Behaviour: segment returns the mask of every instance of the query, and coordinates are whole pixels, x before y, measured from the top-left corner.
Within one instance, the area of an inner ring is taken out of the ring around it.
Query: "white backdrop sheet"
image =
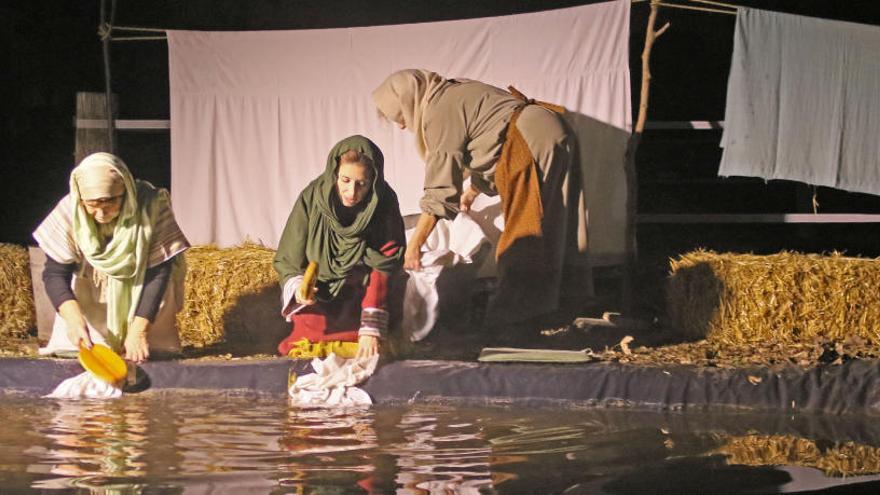
[[[598,260],[617,257],[624,252],[625,187],[622,158],[631,126],[630,80],[628,64],[629,0],[618,1],[519,15],[429,23],[353,28],[283,31],[218,32],[168,31],[172,162],[172,197],[178,222],[192,243],[231,246],[249,239],[275,248],[292,206],[300,191],[325,168],[327,153],[340,138],[360,133],[374,140],[386,155],[386,178],[398,194],[403,214],[417,213],[422,190],[423,166],[415,151],[413,133],[397,129],[379,119],[369,93],[394,70],[423,67],[446,76],[480,80],[501,87],[512,84],[530,97],[566,105],[579,136],[588,206],[591,254]]]

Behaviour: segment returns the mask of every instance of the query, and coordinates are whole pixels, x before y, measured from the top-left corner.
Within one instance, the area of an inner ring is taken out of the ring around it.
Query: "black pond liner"
[[[691,366],[653,367],[603,363],[571,364],[511,364],[450,361],[410,361],[381,363],[375,374],[362,386],[378,404],[445,402],[475,405],[507,404],[531,406],[556,405],[572,407],[613,406],[660,409],[733,409],[795,412],[804,411],[834,414],[880,414],[880,360],[858,360],[804,370],[793,368],[774,370],[763,368],[738,369],[703,368]],[[213,361],[156,361],[145,363],[138,372],[139,382],[130,392],[188,390],[242,392],[285,395],[289,371],[300,375],[312,372],[308,361],[295,361],[279,358]],[[76,360],[8,358],[0,360],[0,391],[44,396],[62,381],[83,371]]]

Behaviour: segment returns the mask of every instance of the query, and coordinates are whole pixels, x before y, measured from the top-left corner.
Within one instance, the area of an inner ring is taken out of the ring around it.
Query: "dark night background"
[[[104,91],[102,52],[98,32],[100,0],[5,0],[0,6],[2,121],[0,125],[0,168],[0,242],[31,244],[30,233],[67,189],[67,175],[73,165],[75,97],[77,91]],[[571,0],[472,1],[466,0],[405,1],[401,0],[344,1],[218,0],[117,0],[115,25],[182,29],[233,30],[325,28],[420,22],[500,15],[572,6],[595,2]],[[638,154],[640,213],[741,213],[810,212],[811,187],[793,182],[717,177],[720,131],[672,131],[648,130]],[[654,44],[649,121],[723,120],[735,16],[661,8],[658,25],[668,21],[672,28]],[[853,255],[880,257],[880,237],[877,224],[741,225],[644,225],[638,229],[642,263],[663,268],[668,257],[699,246],[721,250],[767,252],[789,249],[812,252],[841,250]],[[119,119],[168,119],[167,45],[164,41],[114,42],[111,47],[112,87],[119,99]],[[117,151],[137,176],[166,187],[170,184],[170,147],[168,131],[118,131]],[[874,1],[737,0],[736,4],[783,12],[879,25],[880,10]],[[880,213],[880,197],[818,188],[819,212]],[[633,108],[637,110],[641,68],[640,59],[649,5],[643,1],[632,6],[630,48]]]

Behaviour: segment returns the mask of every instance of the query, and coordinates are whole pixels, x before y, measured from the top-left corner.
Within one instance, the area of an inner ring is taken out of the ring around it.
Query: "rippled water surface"
[[[643,412],[619,410],[565,410],[506,408],[462,408],[422,405],[351,410],[296,409],[282,399],[225,396],[164,394],[128,396],[112,401],[59,401],[8,397],[0,399],[0,493],[51,492],[57,490],[76,493],[476,493],[772,493],[813,489],[850,482],[847,492],[880,493],[874,474],[880,471],[880,436],[872,421],[861,418],[791,417],[765,415]]]

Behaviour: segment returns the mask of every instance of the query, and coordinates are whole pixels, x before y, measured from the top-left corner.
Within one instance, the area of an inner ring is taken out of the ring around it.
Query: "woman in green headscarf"
[[[48,296],[58,313],[49,343],[41,352],[48,354],[76,351],[79,346],[91,347],[93,342],[104,342],[131,361],[141,362],[149,358],[151,350],[178,352],[180,347],[175,315],[182,305],[184,267],[181,253],[190,246],[174,219],[167,191],[133,178],[124,162],[114,155],[102,152],[89,155],[70,174],[70,193],[62,199],[32,235],[47,256],[43,279]]]
[[[283,292],[282,315],[293,324],[291,334],[278,345],[279,353],[293,357],[322,357],[317,349],[332,350],[344,355],[357,343],[356,357],[369,357],[378,353],[379,340],[387,330],[391,276],[401,270],[406,242],[397,197],[384,178],[382,153],[374,143],[365,137],[356,135],[339,141],[330,152],[324,173],[313,181],[302,191],[290,215],[280,241],[274,263]],[[306,295],[299,289],[310,261],[318,264],[317,285]]]

